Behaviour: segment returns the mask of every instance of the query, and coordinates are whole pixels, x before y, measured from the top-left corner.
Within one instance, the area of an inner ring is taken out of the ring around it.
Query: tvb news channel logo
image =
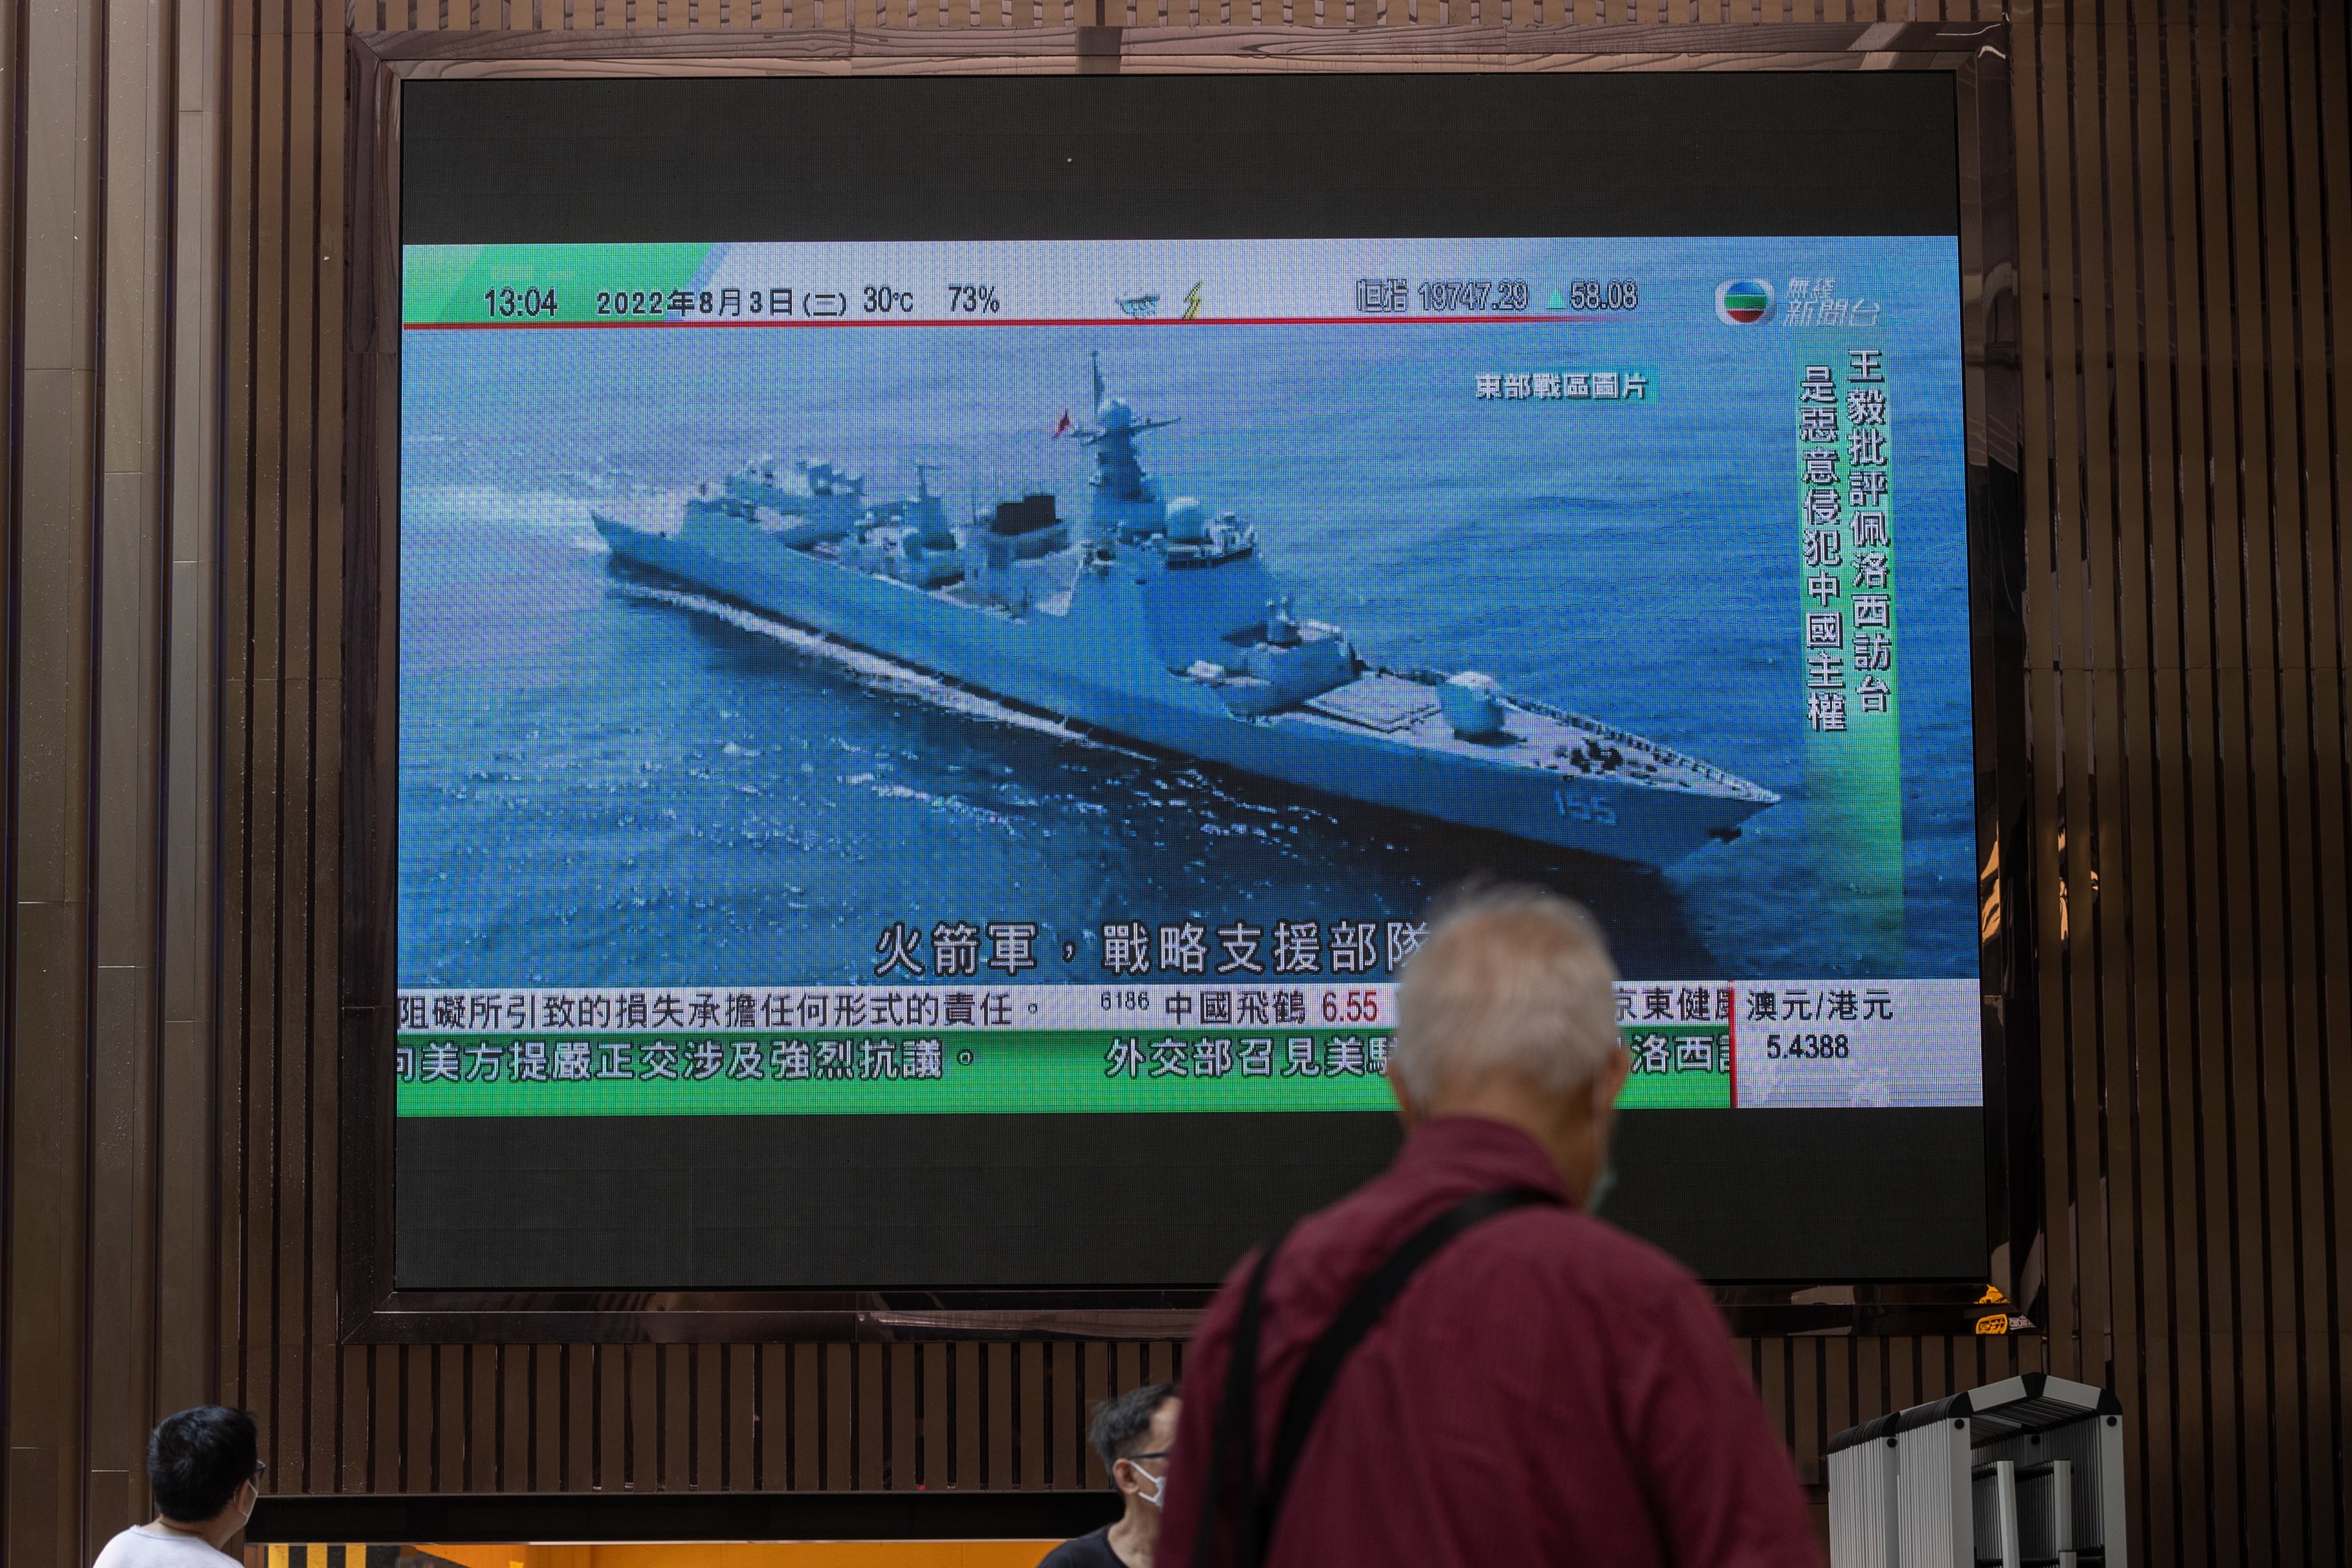
[[[1770,318],[1776,296],[1769,283],[1759,279],[1737,279],[1721,282],[1715,290],[1715,308],[1720,321],[1731,325],[1755,325]]]

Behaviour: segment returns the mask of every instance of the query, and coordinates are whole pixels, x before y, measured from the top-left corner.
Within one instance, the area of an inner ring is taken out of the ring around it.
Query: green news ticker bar
[[[404,248],[403,265],[403,322],[410,326],[553,324],[617,320],[658,321],[670,308],[670,296],[689,289],[713,247],[708,244],[588,244],[572,245],[412,246]]]
[[[932,1114],[1382,1110],[1393,1104],[1383,1071],[1389,1036],[1358,1029],[1244,1035],[1230,1031],[978,1031],[913,1034],[604,1034],[572,1040],[509,1034],[402,1033],[398,1039],[396,1107],[401,1117]],[[1724,1025],[1654,1025],[1623,1030],[1635,1068],[1620,1103],[1628,1109],[1730,1107],[1730,1032]]]

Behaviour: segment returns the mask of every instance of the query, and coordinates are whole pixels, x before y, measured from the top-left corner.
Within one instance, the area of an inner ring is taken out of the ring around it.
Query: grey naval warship
[[[1051,492],[1007,499],[959,529],[920,466],[912,498],[872,503],[860,479],[824,462],[758,460],[686,499],[680,515],[636,523],[593,514],[614,560],[1084,729],[1302,788],[1496,834],[1658,868],[1720,839],[1780,797],[1724,770],[1609,724],[1505,691],[1485,674],[1386,668],[1368,659],[1339,627],[1300,616],[1260,557],[1255,527],[1189,497],[1166,498],[1139,459],[1138,437],[1175,421],[1144,417],[1105,390],[1096,365],[1092,424],[1074,432],[1094,458],[1083,528],[1064,515]]]

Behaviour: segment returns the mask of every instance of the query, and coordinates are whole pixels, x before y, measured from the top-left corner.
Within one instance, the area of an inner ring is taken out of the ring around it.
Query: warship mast
[[[1125,399],[1106,395],[1097,350],[1090,353],[1094,423],[1076,432],[1080,442],[1094,450],[1097,469],[1090,478],[1089,535],[1096,539],[1138,540],[1162,531],[1166,522],[1162,501],[1157,484],[1145,473],[1136,449],[1135,437],[1178,423],[1177,417],[1138,417]]]

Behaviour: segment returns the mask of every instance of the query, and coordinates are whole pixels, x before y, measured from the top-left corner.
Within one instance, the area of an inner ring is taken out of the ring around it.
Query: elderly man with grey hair
[[[1801,1492],[1711,1300],[1673,1260],[1591,1215],[1607,1184],[1614,1103],[1631,1067],[1615,1029],[1612,966],[1592,921],[1569,901],[1531,889],[1489,888],[1455,899],[1402,974],[1389,1076],[1408,1137],[1391,1170],[1242,1261],[1205,1314],[1185,1364],[1186,1419],[1177,1439],[1158,1549],[1165,1568],[1475,1568],[1538,1563],[1790,1567],[1820,1562]]]

